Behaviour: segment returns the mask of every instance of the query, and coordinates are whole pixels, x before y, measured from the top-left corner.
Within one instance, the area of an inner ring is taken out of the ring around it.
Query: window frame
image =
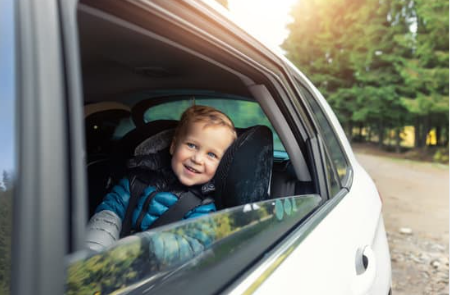
[[[322,142],[323,148],[326,152],[327,156],[332,160],[334,174],[336,175],[337,171],[334,161],[331,156],[328,146],[325,142],[323,127],[318,121],[313,111],[309,101],[305,96],[301,89],[301,88],[309,94],[312,100],[314,100],[317,106],[321,112],[325,120],[338,145],[339,151],[346,165],[346,175],[342,180],[338,175],[339,182],[342,189],[350,190],[353,179],[353,168],[346,152],[341,141],[341,139],[336,131],[335,126],[331,122],[328,112],[325,111],[316,94],[317,89],[304,77],[299,74],[296,69],[290,68],[290,72],[294,81],[294,86],[301,100],[307,104],[306,108],[308,111],[317,133],[320,137]]]
[[[14,30],[16,25],[15,21],[16,17],[15,15],[16,9],[14,0],[1,1],[0,8],[3,17],[0,20],[0,42],[2,45],[0,58],[2,66],[0,70],[0,75],[2,78],[2,85],[0,101],[1,109],[0,122],[1,126],[0,139],[3,145],[0,155],[2,158],[0,162],[6,166],[0,167],[0,201],[2,205],[2,213],[0,217],[0,223],[2,236],[0,238],[2,242],[0,271],[3,275],[0,279],[0,293],[8,294],[13,285],[13,254],[14,214],[14,205],[17,192],[16,180],[20,173],[18,166],[18,151],[17,115],[18,99],[16,83],[16,54],[15,52],[17,48],[16,37]]]
[[[324,110],[320,103],[317,102],[317,98],[304,86],[301,84],[298,85],[301,87],[300,92],[304,91],[307,93],[301,93],[305,96],[309,95],[314,102],[321,113],[321,114],[326,121],[325,123],[327,126],[338,146],[340,156],[344,162],[346,170],[346,175],[342,179],[338,176],[339,181],[342,187],[345,187],[345,183],[347,183],[351,167],[350,163],[346,154],[343,149],[341,141],[334,127],[331,123],[327,113]],[[318,121],[317,115],[313,117],[316,124],[325,146],[324,147],[327,153],[328,157],[332,160],[333,166],[333,173],[337,173],[337,170],[335,162],[333,159],[332,154],[329,148],[329,144],[325,143],[328,141],[325,136],[324,125]],[[305,97],[305,102],[306,100],[309,105],[312,111],[314,106],[311,106],[311,101]]]
[[[64,71],[61,63],[63,59],[59,7],[57,1],[45,0],[38,3],[32,0],[15,1],[16,54],[17,136],[18,164],[17,191],[14,202],[13,230],[13,247],[12,294],[61,294],[64,290],[64,259],[69,247],[69,205],[68,200],[70,181],[70,168],[68,164],[69,146],[66,137],[68,133],[67,112]]]

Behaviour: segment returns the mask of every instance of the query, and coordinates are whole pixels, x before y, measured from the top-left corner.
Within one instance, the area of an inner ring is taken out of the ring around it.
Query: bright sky
[[[0,86],[0,169],[0,183],[2,182],[3,174],[3,169],[11,173],[14,168],[14,139],[13,135],[14,125],[14,103],[13,99],[14,95],[14,75],[13,62],[14,58],[13,35],[14,27],[12,26],[13,22],[13,12],[12,10],[14,1],[0,1]]]
[[[291,21],[291,17],[289,15],[290,9],[298,0],[228,0],[228,4],[229,10],[239,25],[256,36],[264,42],[271,46],[280,46],[284,39],[288,36],[288,32],[286,28],[287,23]]]

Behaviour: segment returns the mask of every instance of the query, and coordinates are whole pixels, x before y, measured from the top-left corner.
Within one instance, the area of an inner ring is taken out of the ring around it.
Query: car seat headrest
[[[273,141],[272,132],[267,126],[258,125],[244,129],[234,143],[228,148],[221,161],[215,175],[214,179],[216,187],[215,197],[217,209],[219,209],[237,206],[253,202],[261,201],[269,198],[268,191],[273,162]]]
[[[154,135],[148,138],[138,145],[135,149],[134,154],[135,156],[152,154],[162,150],[169,147],[171,143],[172,139],[174,135],[175,129],[168,129]]]
[[[158,135],[160,132],[173,129],[178,125],[178,121],[174,120],[155,120],[130,131],[114,146],[111,158],[111,165],[110,170],[113,181],[118,181],[126,175],[126,162],[135,155],[136,151],[141,155],[145,149],[150,149],[151,139],[154,135]],[[147,145],[142,143],[147,141]],[[139,149],[136,147],[142,145]],[[167,144],[170,145],[170,140]],[[156,148],[155,144],[154,148]]]
[[[178,121],[174,120],[157,120],[148,123],[144,125],[140,126],[126,134],[121,140],[118,146],[119,152],[127,156],[128,157],[132,157],[134,154],[137,146],[138,146],[153,136],[160,133],[162,131],[173,129],[178,125]]]

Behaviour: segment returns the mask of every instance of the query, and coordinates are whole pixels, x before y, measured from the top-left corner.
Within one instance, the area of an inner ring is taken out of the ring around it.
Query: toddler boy
[[[216,210],[212,196],[215,187],[212,181],[221,160],[227,149],[237,137],[234,125],[227,115],[211,107],[205,106],[192,106],[184,112],[176,129],[169,150],[171,159],[166,159],[163,153],[157,153],[130,160],[132,176],[121,180],[105,197],[88,224],[87,245],[90,249],[99,250],[113,243],[121,237],[122,227],[131,198],[130,185],[136,177],[144,181],[146,185],[139,197],[131,215],[131,230],[135,232],[144,231],[154,226],[163,219],[159,219],[173,206],[180,202],[185,193],[193,194],[201,200],[200,204],[185,214],[183,220],[208,214]]]

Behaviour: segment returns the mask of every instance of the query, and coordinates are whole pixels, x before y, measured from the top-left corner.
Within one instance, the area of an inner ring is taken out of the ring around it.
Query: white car
[[[282,56],[272,51],[232,22],[215,3],[196,0],[175,1],[169,0],[39,0],[3,0],[0,20],[2,52],[2,97],[0,122],[2,143],[0,169],[10,171],[15,181],[11,184],[6,172],[0,191],[1,225],[0,294],[13,294],[336,294],[391,294],[391,268],[389,251],[382,214],[382,201],[372,180],[356,160],[340,124],[325,99],[304,75]],[[242,136],[247,136],[236,149],[217,199],[218,211],[208,216],[176,222],[126,237],[99,252],[88,251],[85,246],[86,224],[111,185],[126,175],[126,160],[139,152],[146,139],[173,128],[183,110],[193,103],[214,106],[230,116]],[[198,226],[210,235],[210,242],[193,256],[167,255],[156,261],[153,244],[158,237],[185,235]]]

